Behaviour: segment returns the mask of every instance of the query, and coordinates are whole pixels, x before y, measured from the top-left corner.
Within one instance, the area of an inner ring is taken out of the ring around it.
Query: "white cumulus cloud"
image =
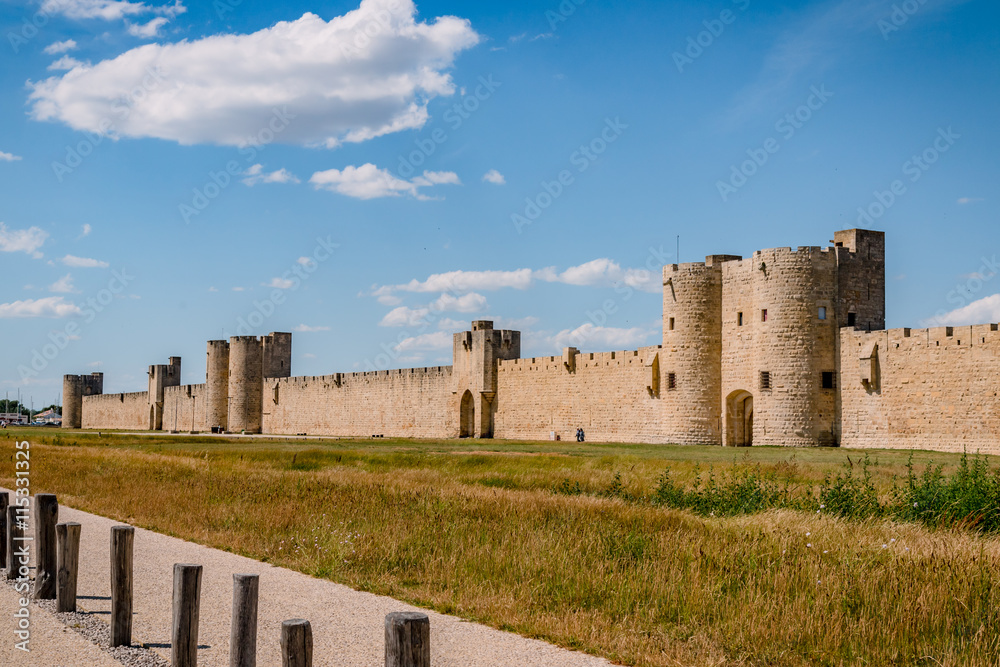
[[[428,316],[436,316],[444,312],[460,312],[464,313],[479,312],[487,308],[487,300],[483,295],[476,293],[469,293],[457,297],[450,294],[443,294],[429,305],[415,308],[404,306],[396,307],[386,314],[380,322],[380,326],[420,326],[428,323]]]
[[[310,326],[305,324],[301,324],[295,327],[294,327],[293,331],[303,333],[312,332],[329,331],[331,327],[327,326]]]
[[[9,162],[18,161],[22,159],[21,157],[7,152],[0,151],[0,161],[4,161]]]
[[[88,236],[92,231],[92,226],[88,223],[82,224],[81,233],[78,238],[82,238]]]
[[[73,293],[77,291],[73,284],[73,280],[71,274],[67,274],[48,287],[49,291],[56,293]]]
[[[50,55],[56,55],[77,49],[77,43],[71,39],[68,40],[56,42],[44,48],[43,52]]]
[[[592,349],[630,349],[646,344],[657,332],[641,328],[628,328],[600,327],[588,322],[574,329],[564,329],[548,339],[552,345],[557,348],[572,347]]]
[[[449,348],[452,347],[453,338],[451,333],[439,331],[406,338],[394,346],[395,351],[400,352],[415,350],[429,350]]]
[[[29,299],[0,304],[0,318],[59,318],[80,315],[81,311],[79,307],[72,303],[65,301],[64,297],[55,296],[38,299]]]
[[[420,326],[426,323],[426,318],[430,312],[428,308],[410,308],[403,305],[392,310],[384,316],[378,325],[389,327],[416,326]]]
[[[266,184],[273,183],[300,183],[299,179],[286,169],[282,168],[269,173],[263,171],[263,166],[260,164],[254,164],[244,172],[243,183],[251,187],[257,184],[262,183]]]
[[[547,281],[584,286],[602,286],[607,287],[623,284],[638,290],[654,293],[662,291],[662,279],[659,273],[643,269],[622,268],[618,263],[606,258],[599,258],[577,266],[571,267],[560,273],[552,269],[544,269],[537,272],[538,277]]]
[[[100,19],[108,21],[119,20],[131,16],[153,13],[173,17],[186,11],[180,0],[176,0],[173,5],[151,6],[141,2],[132,2],[124,0],[43,0],[41,12],[47,14],[60,14],[73,19]]]
[[[500,172],[495,169],[490,169],[481,179],[485,182],[492,183],[498,185],[502,185],[506,184],[505,178]]]
[[[159,35],[160,29],[169,22],[169,19],[159,16],[144,24],[137,24],[127,23],[127,33],[133,36],[145,39],[150,39]]]
[[[422,282],[414,279],[405,284],[374,287],[373,295],[380,298],[397,291],[421,293],[426,292],[463,292],[477,290],[495,290],[507,288],[526,289],[533,284],[533,274],[531,269],[520,269],[511,271],[493,270],[489,271],[454,271],[431,275]]]
[[[0,252],[24,252],[37,259],[43,256],[39,249],[48,237],[48,233],[37,227],[31,227],[27,229],[15,230],[9,229],[4,223],[0,222]]]
[[[110,263],[90,258],[79,257],[68,254],[60,260],[64,265],[77,268],[108,268]],[[84,235],[89,233],[88,225],[84,225]]]
[[[396,306],[401,304],[403,300],[399,297],[391,294],[382,294],[377,297],[378,302],[383,305],[390,306]]]
[[[994,294],[971,302],[964,306],[930,319],[922,321],[921,325],[930,327],[941,326],[962,326],[967,325],[1000,322],[1000,294]]]
[[[275,277],[268,283],[262,283],[263,286],[275,288],[280,289],[289,289],[295,285],[294,281],[290,279]]]
[[[275,139],[287,143],[333,147],[345,142],[359,142],[394,132],[423,127],[428,117],[427,104],[435,97],[453,95],[455,87],[448,71],[458,53],[475,45],[481,39],[467,20],[451,16],[417,22],[415,4],[409,0],[363,0],[359,8],[327,21],[310,12],[293,21],[284,21],[251,34],[223,34],[169,44],[146,44],[108,60],[30,84],[30,114],[36,120],[58,121],[75,129],[129,137],[153,137],[187,144],[208,143],[242,146],[257,138],[279,115],[285,120]],[[115,108],[137,88],[146,89],[141,99],[134,99],[125,118]],[[150,71],[163,71],[163,80],[154,86],[142,86]],[[120,3],[122,13],[140,3]],[[121,119],[109,130],[106,118]]]
[[[458,320],[450,318],[441,318],[437,324],[439,329],[443,331],[456,332],[467,330],[469,326],[468,322],[464,320]]]
[[[487,306],[487,300],[483,295],[476,293],[469,293],[458,297],[448,294],[443,294],[431,304],[431,309],[437,312],[443,312],[448,311],[465,313],[480,312],[484,310]]]
[[[309,181],[317,189],[323,189],[362,200],[408,195],[420,200],[428,200],[432,198],[420,192],[419,188],[443,184],[460,184],[458,177],[452,172],[435,172],[425,171],[422,176],[407,180],[396,177],[386,169],[382,169],[371,163],[367,163],[358,167],[348,166],[341,170],[333,169],[314,173]]]
[[[84,67],[88,65],[70,56],[66,55],[48,65],[47,69],[51,71],[67,71],[72,70],[78,67]]]
[[[496,290],[510,288],[523,290],[532,287],[536,281],[551,282],[582,286],[609,287],[624,285],[640,291],[658,293],[662,290],[660,273],[640,268],[624,268],[609,258],[599,258],[558,272],[554,266],[535,270],[527,268],[504,271],[454,271],[431,275],[423,281],[413,279],[407,283],[394,285],[374,286],[370,294],[381,300],[391,298],[398,292],[441,292],[450,293],[480,290]]]

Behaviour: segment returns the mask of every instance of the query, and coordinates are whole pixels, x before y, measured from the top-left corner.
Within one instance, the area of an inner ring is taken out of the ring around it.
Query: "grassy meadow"
[[[834,516],[819,499],[821,487],[839,493],[836,479],[863,469],[862,453],[853,450],[691,447],[557,442],[237,439],[59,431],[55,429],[7,429],[0,438],[0,485],[12,486],[14,437],[31,441],[32,489],[57,493],[61,503],[296,570],[633,665],[997,665],[1000,658],[1000,538],[975,521],[917,522],[885,512],[867,518]],[[762,511],[725,511],[733,504],[669,506],[657,500],[726,480],[745,481],[748,469],[798,501]],[[909,452],[871,451],[868,478],[860,488],[888,503],[908,475]],[[946,477],[959,471],[959,456],[917,451],[911,464],[918,473],[934,462]],[[664,472],[668,470],[673,495],[663,493]]]

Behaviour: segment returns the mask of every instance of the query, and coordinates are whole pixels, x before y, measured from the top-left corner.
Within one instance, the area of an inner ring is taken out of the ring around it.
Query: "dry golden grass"
[[[175,440],[123,441],[122,447],[32,445],[33,489],[58,493],[63,503],[156,530],[599,655],[628,665],[997,665],[1000,654],[1000,542],[994,538],[884,522],[851,522],[809,513],[782,511],[728,519],[703,519],[687,513],[589,496],[564,496],[549,492],[553,482],[569,477],[590,488],[605,487],[615,470],[631,471],[636,489],[647,488],[665,462],[627,448],[616,457],[611,449],[580,457],[440,454],[445,445],[408,443],[406,452],[351,443],[324,448],[314,444],[180,442]],[[809,480],[845,454],[803,454],[790,463],[785,451],[769,465],[798,466],[793,474]],[[10,485],[10,466],[0,468],[0,482]],[[5,460],[13,452],[8,439],[0,453]],[[693,459],[711,455],[691,447]]]

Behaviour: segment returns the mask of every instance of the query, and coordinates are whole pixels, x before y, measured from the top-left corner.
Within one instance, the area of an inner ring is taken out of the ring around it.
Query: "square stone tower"
[[[472,322],[472,330],[453,335],[453,354],[454,410],[459,416],[458,437],[492,437],[494,417],[496,409],[498,361],[520,358],[520,332],[511,330],[494,330],[492,321],[480,320]]]
[[[835,232],[833,241],[837,250],[838,264],[838,302],[835,314],[840,327],[847,326],[866,331],[885,330],[885,232],[860,229],[850,229]]]

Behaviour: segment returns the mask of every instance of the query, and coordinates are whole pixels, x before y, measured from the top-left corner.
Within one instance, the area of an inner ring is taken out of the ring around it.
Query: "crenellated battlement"
[[[425,367],[342,373],[337,373],[315,376],[300,376],[281,378],[268,378],[268,386],[298,386],[305,387],[312,383],[320,383],[333,387],[340,387],[348,382],[367,381],[375,381],[404,376],[437,376],[442,377],[451,376],[452,366],[437,366],[435,367]]]
[[[575,352],[575,368],[603,367],[616,366],[620,367],[633,365],[638,366],[648,365],[649,355],[657,352],[662,349],[661,345],[643,347],[635,350],[623,350],[603,352]],[[565,370],[566,362],[563,355],[501,360],[499,364],[499,372],[507,372],[539,370]]]
[[[201,383],[203,384],[196,384],[182,385],[167,387],[164,390],[165,397],[174,396],[185,396],[190,397],[195,393],[202,393],[206,388],[207,384]]]
[[[900,328],[870,332],[866,331],[844,330],[844,335],[853,336],[860,347],[871,341],[884,342],[888,344],[885,350],[900,349],[929,348],[972,347],[985,345],[992,346],[1000,346],[1000,323],[987,323],[973,325],[943,326],[924,328]]]
[[[147,392],[121,392],[117,393],[84,396],[84,402],[89,404],[116,403],[122,403],[128,400],[139,400],[146,402],[147,396]]]

